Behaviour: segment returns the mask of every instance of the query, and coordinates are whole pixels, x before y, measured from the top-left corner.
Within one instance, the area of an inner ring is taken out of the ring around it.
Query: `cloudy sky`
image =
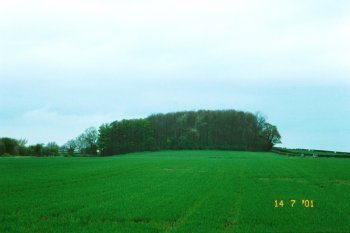
[[[253,112],[260,111],[266,115],[270,123],[277,125],[282,136],[282,146],[350,151],[350,0],[329,1],[323,0],[218,0],[214,1],[202,0],[62,0],[58,1],[42,0],[0,0],[0,137],[27,138],[30,144],[53,141],[61,144],[81,133],[86,128],[121,119],[145,117],[153,113],[187,110],[212,109],[234,109]]]

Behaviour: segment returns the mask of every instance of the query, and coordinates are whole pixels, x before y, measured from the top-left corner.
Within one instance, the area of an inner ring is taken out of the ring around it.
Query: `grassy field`
[[[64,157],[44,158],[0,158],[0,233],[16,232],[35,233],[58,232],[66,233],[71,232],[121,232],[125,233],[152,232],[180,232],[185,233],[210,232],[350,232],[350,159],[289,157],[270,153],[262,153],[215,151],[166,151],[162,152],[136,153],[123,156],[99,158],[68,158]],[[284,206],[275,208],[275,200],[284,200]],[[304,207],[313,200],[313,207]],[[291,204],[292,199],[297,200],[293,208]]]

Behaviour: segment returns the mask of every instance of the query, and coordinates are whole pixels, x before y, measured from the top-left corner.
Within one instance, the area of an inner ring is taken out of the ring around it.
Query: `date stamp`
[[[274,200],[274,207],[277,208],[292,207],[292,208],[299,205],[305,208],[313,208],[315,207],[315,203],[314,200],[298,200],[292,199],[290,200]]]

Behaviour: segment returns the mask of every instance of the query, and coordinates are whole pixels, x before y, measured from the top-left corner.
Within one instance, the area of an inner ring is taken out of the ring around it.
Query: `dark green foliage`
[[[48,156],[58,156],[59,154],[59,146],[54,142],[50,142],[46,145],[44,154]]]
[[[4,138],[0,138],[0,155],[6,154],[11,155],[23,155],[21,156],[27,155],[27,149],[25,145],[26,145],[27,141],[26,139],[19,139],[19,140],[11,138],[5,137]]]
[[[97,153],[97,149],[98,131],[93,127],[87,128],[84,132],[74,139],[69,140],[68,142],[64,144],[60,151],[61,154],[70,156],[75,155],[96,155]]]
[[[4,142],[0,139],[0,156],[6,153],[6,146]]]
[[[108,155],[112,154],[113,149],[112,146],[112,125],[110,124],[104,124],[100,126],[99,131],[99,135],[97,143],[98,147],[99,149],[100,147],[100,154],[103,155]]]
[[[44,145],[41,143],[37,143],[39,144],[32,145],[28,147],[28,155],[35,156],[44,156]]]
[[[17,140],[12,138],[5,137],[0,139],[0,155],[5,154],[15,155],[19,155],[19,147],[18,142]]]
[[[76,144],[81,153],[84,154],[96,155],[97,151],[97,145],[98,135],[98,131],[93,127],[89,127],[91,128],[86,129],[84,133],[79,136],[76,141],[77,141]]]
[[[150,116],[145,119],[135,120],[125,120],[102,125],[99,130],[99,137],[98,144],[102,155],[106,155],[126,153],[135,151],[156,150],[212,149],[229,150],[264,151],[269,151],[275,143],[280,143],[280,135],[276,127],[266,122],[264,117],[258,114],[254,115],[253,113],[232,110],[218,111],[209,111],[202,110],[198,111],[193,111],[179,112],[164,114],[155,114]]]
[[[140,151],[167,150],[206,149],[217,150],[269,151],[275,144],[280,143],[280,136],[277,127],[266,122],[265,118],[258,114],[233,110],[217,111],[199,110],[201,111],[188,111],[163,114],[155,114],[143,119],[123,120],[101,125],[98,132],[93,126],[89,128],[76,138],[69,141],[60,149],[56,143],[52,142],[44,146],[44,144],[38,144],[27,147],[24,145],[28,142],[24,139],[17,140],[10,138],[0,138],[0,154],[43,156],[56,156],[60,154],[67,155],[106,155],[121,154]]]
[[[135,119],[133,120],[128,120],[116,121],[110,124],[105,124],[100,127],[99,132],[98,146],[99,146],[101,155],[106,155],[127,153],[131,152],[153,150],[155,144],[154,140],[152,127],[149,121],[144,119]]]
[[[63,150],[67,152],[68,155],[73,155],[74,153],[76,148],[77,148],[76,142],[73,138],[72,140],[70,140],[63,146]]]
[[[18,155],[23,156],[24,156],[28,155],[28,151],[26,146],[27,142],[27,140],[25,139],[18,139],[20,140],[16,140],[18,145]]]
[[[55,142],[51,142],[44,146],[44,144],[40,143],[26,147],[27,141],[28,140],[24,139],[19,139],[19,140],[11,138],[0,138],[0,155],[7,154],[7,155],[18,156],[16,155],[25,156],[29,155],[32,156],[55,156],[59,155],[59,147]]]
[[[59,147],[55,142],[51,142],[44,146],[44,144],[40,143],[26,147],[26,155],[35,156],[40,156],[38,157],[45,156],[58,156],[59,154]]]

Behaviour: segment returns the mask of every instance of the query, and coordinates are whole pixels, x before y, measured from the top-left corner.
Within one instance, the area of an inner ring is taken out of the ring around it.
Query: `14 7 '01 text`
[[[274,207],[277,208],[282,208],[287,206],[294,207],[299,204],[304,207],[307,208],[314,208],[315,206],[314,200],[304,200],[298,201],[293,199],[288,202],[289,201],[279,200],[274,200]]]

